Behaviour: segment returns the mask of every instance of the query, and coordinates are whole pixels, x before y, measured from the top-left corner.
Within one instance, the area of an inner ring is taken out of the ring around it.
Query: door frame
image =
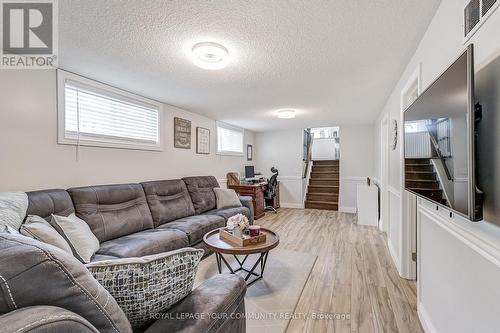
[[[405,165],[404,147],[405,143],[404,138],[404,113],[408,107],[412,104],[408,102],[408,95],[417,88],[417,97],[421,94],[422,90],[421,77],[422,67],[421,62],[408,79],[406,84],[401,91],[400,100],[400,141],[401,143],[399,148],[400,158],[400,171],[401,197],[400,204],[401,238],[401,276],[406,279],[415,280],[417,277],[417,262],[413,260],[412,252],[418,254],[417,243],[417,196],[405,190],[405,175],[404,171]]]
[[[389,164],[390,160],[389,147],[389,117],[386,113],[382,118],[380,122],[380,177],[381,175],[380,184],[380,189],[381,193],[380,204],[381,204],[380,211],[379,229],[383,232],[387,233],[389,230],[390,219],[389,204],[389,191],[388,187],[389,181]]]

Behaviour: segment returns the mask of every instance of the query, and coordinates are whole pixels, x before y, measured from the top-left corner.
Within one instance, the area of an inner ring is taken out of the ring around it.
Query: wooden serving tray
[[[230,244],[241,247],[252,245],[259,243],[267,242],[266,241],[266,235],[265,233],[261,233],[257,236],[251,237],[248,235],[242,234],[243,238],[240,238],[235,236],[225,229],[220,229],[219,234],[220,239],[230,243]]]

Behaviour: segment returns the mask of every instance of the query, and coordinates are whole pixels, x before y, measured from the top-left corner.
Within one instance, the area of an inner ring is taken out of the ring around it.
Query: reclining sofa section
[[[213,188],[220,186],[214,176],[199,176],[173,180],[150,181],[138,184],[125,184],[92,186],[73,188],[66,190],[57,189],[28,192],[29,203],[27,215],[40,215],[47,220],[52,214],[67,216],[74,212],[87,223],[100,242],[100,248],[91,261],[97,261],[115,258],[137,257],[165,252],[185,247],[204,248],[206,257],[210,252],[205,247],[203,241],[204,234],[216,228],[223,227],[229,217],[239,213],[246,215],[253,224],[253,209],[250,197],[240,197],[243,207],[216,209],[216,200]]]

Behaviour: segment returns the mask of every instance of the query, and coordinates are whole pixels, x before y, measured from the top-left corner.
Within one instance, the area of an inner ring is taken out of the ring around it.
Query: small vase
[[[232,232],[234,236],[239,237],[241,238],[242,236],[242,232],[240,228],[236,227],[237,228],[234,228]]]

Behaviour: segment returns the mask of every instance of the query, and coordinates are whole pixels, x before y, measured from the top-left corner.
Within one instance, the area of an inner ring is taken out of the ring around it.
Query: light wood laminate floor
[[[300,298],[295,311],[295,318],[290,321],[287,332],[371,332],[423,332],[416,313],[416,287],[414,282],[400,278],[392,261],[386,243],[385,235],[373,227],[360,226],[356,224],[356,215],[323,210],[307,209],[282,209],[277,214],[267,213],[265,217],[255,223],[275,230],[280,236],[280,248],[316,254],[318,257]],[[349,315],[348,319],[334,319],[342,314]]]

